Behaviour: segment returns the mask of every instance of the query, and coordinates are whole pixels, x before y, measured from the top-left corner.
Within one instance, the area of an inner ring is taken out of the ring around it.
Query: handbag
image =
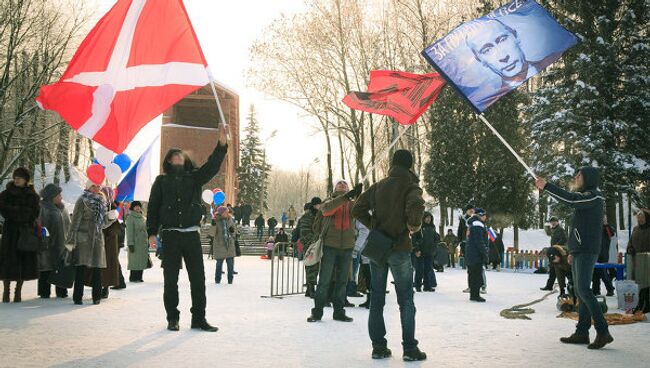
[[[42,245],[42,241],[36,234],[36,229],[29,227],[21,227],[19,230],[19,235],[18,240],[17,249],[22,252],[38,252]]]
[[[47,282],[61,288],[71,288],[73,285],[76,273],[76,270],[74,266],[70,265],[65,261],[66,257],[64,255],[59,261],[55,269],[50,274]]]
[[[321,261],[323,254],[323,239],[329,227],[331,220],[330,216],[325,219],[325,223],[321,232],[318,240],[310,245],[305,253],[304,258],[304,264],[306,267],[311,266],[317,264]]]
[[[377,264],[382,265],[386,263],[397,241],[397,240],[390,237],[375,227],[369,233],[367,240],[367,244],[363,250],[362,255]]]

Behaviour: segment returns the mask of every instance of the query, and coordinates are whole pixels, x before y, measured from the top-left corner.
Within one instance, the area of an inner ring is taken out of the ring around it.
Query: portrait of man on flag
[[[425,58],[448,79],[478,112],[482,112],[501,97],[525,82],[561,57],[562,53],[577,42],[576,37],[556,22],[545,9],[533,0],[514,0],[485,16],[462,24],[446,36],[423,51]]]

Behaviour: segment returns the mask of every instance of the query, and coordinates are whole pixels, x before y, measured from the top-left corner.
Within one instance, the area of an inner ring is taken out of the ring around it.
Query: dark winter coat
[[[467,238],[467,228],[468,230],[467,221],[468,221],[470,217],[466,215],[459,217],[459,222],[457,230],[457,237],[459,242],[464,242]]]
[[[265,226],[265,221],[263,217],[262,216],[258,216],[255,220],[254,225],[258,228],[264,228]]]
[[[59,207],[51,201],[42,201],[41,206],[40,219],[41,225],[47,229],[49,233],[49,237],[45,238],[46,247],[39,253],[39,268],[41,272],[54,270],[57,266],[64,253],[65,247],[65,242],[68,230],[70,226],[70,217],[64,206]]]
[[[23,281],[36,279],[39,275],[38,258],[38,252],[22,252],[18,250],[18,241],[21,228],[35,229],[35,224],[40,212],[40,197],[34,190],[33,186],[19,187],[15,186],[13,182],[9,182],[4,190],[0,195],[0,213],[5,219],[2,238],[0,245],[0,280]]]
[[[119,246],[119,237],[122,230],[119,221],[112,221],[109,226],[103,230],[106,265],[106,267],[101,269],[101,279],[103,287],[118,286],[120,282]],[[85,283],[86,286],[92,286],[92,270],[87,269]]]
[[[323,230],[323,226],[327,226],[323,238],[323,244],[328,247],[347,250],[353,249],[355,245],[356,235],[356,228],[354,219],[351,213],[354,202],[345,196],[343,192],[335,192],[331,197],[327,199],[322,203],[319,215],[315,218],[314,229],[318,234]]]
[[[287,234],[283,232],[284,233],[280,233],[276,234],[275,239],[275,243],[279,243],[283,242],[284,243],[288,243],[289,241],[288,235]]]
[[[278,221],[273,217],[272,217],[268,219],[267,223],[268,227],[272,229],[276,227],[278,225]]]
[[[465,255],[465,261],[468,266],[480,264],[484,264],[488,262],[488,236],[485,224],[480,219],[478,216],[473,216],[468,221],[469,231],[469,235],[466,242]]]
[[[242,217],[245,217],[250,218],[250,217],[252,214],[253,210],[251,205],[250,204],[246,204],[242,206],[241,207],[241,213]]]
[[[616,230],[610,225],[604,223],[602,233],[602,239],[600,251],[598,258],[598,263],[608,263],[609,259],[609,255],[611,242],[611,239],[616,236]]]
[[[316,217],[320,211],[315,209],[311,209],[302,216],[299,222],[300,241],[305,248],[317,241],[320,234],[314,231],[313,227]]]
[[[433,224],[429,224],[423,223],[420,231],[413,234],[413,239],[414,252],[421,252],[421,256],[435,256],[437,246],[440,242],[440,238]]]
[[[408,236],[409,232],[419,232],[422,222],[422,216],[424,212],[424,201],[422,197],[423,191],[418,185],[419,181],[416,175],[409,170],[395,165],[390,169],[388,177],[373,185],[358,198],[351,214],[369,229],[377,229],[397,241],[394,251],[410,251],[412,247],[411,240]],[[372,209],[373,215],[369,214]]]
[[[565,280],[566,276],[570,274],[571,270],[571,266],[568,262],[568,256],[567,252],[564,247],[558,245],[554,245],[548,250],[548,254],[550,267],[553,267],[555,270],[558,282],[561,290],[565,290],[566,286],[566,282]],[[558,262],[554,262],[556,257],[560,257],[559,258]]]
[[[505,247],[502,238],[498,235],[494,242],[489,242],[489,262],[492,263],[497,263],[501,262],[503,253]]]
[[[242,211],[240,206],[235,206],[233,210],[234,214],[235,220],[236,221],[240,220],[242,217]]]
[[[579,192],[568,192],[551,183],[547,183],[544,189],[554,198],[563,203],[575,209],[571,223],[568,244],[569,254],[576,254],[582,253],[591,254],[599,254],[602,240],[602,229],[604,210],[604,198],[598,187],[600,184],[600,177],[598,169],[590,167],[580,168],[584,181],[584,186]]]
[[[228,146],[222,146],[218,144],[203,166],[197,169],[187,160],[184,170],[177,172],[171,169],[166,170],[164,174],[157,177],[152,187],[148,205],[147,220],[148,235],[157,235],[161,229],[178,228],[187,228],[199,226],[205,211],[201,201],[202,187],[206,184],[217,174],[226,155]]]
[[[562,226],[561,225],[557,225],[556,227],[551,230],[551,237],[550,244],[551,246],[555,245],[566,246],[567,241],[567,237],[566,232]]]

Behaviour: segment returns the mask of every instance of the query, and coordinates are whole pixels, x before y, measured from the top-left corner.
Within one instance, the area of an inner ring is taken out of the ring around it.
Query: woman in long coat
[[[106,267],[101,270],[101,280],[102,290],[101,297],[104,299],[109,297],[109,287],[112,287],[120,285],[119,243],[120,234],[122,233],[122,228],[116,216],[110,216],[107,222],[108,226],[103,229],[106,258]],[[92,286],[92,275],[90,271],[86,269],[86,286]],[[117,206],[113,204],[109,207],[111,211],[115,210]],[[102,192],[106,195],[105,191]]]
[[[639,285],[639,303],[634,312],[642,311],[644,313],[650,312],[650,209],[643,208],[636,214],[638,224],[633,230],[627,249],[628,255],[631,255],[632,258],[630,274],[632,279]]]
[[[221,281],[224,260],[227,264],[227,269],[228,283],[232,284],[234,276],[234,257],[236,256],[235,241],[235,234],[236,232],[235,225],[226,206],[221,206],[217,208],[217,214],[214,226],[211,227],[210,234],[213,238],[213,257],[217,262],[215,274],[215,281],[218,285]]]
[[[39,262],[40,274],[38,282],[38,295],[42,298],[49,298],[51,293],[51,285],[48,281],[51,272],[56,269],[65,251],[65,240],[70,224],[70,217],[62,202],[62,189],[58,186],[54,184],[47,184],[40,193],[42,198],[41,205],[40,221],[42,226],[48,230],[49,236],[45,239],[46,247],[39,253]],[[67,289],[56,286],[56,296],[60,298],[65,298],[68,294]]]
[[[100,186],[88,181],[86,189],[76,202],[66,244],[72,244],[74,248],[72,254],[72,263],[76,268],[76,275],[74,285],[73,299],[75,304],[82,304],[85,274],[87,269],[92,273],[92,296],[94,305],[100,303],[102,290],[101,269],[106,268],[106,251],[104,241],[103,229],[110,224],[106,199],[100,191]],[[115,217],[115,213],[111,217]]]
[[[150,267],[148,237],[145,218],[142,212],[142,203],[135,201],[130,204],[130,213],[126,220],[126,226],[128,250],[128,269],[130,272],[129,282],[143,282],[143,271]]]
[[[19,238],[21,229],[29,229],[36,232],[36,221],[39,216],[40,207],[39,203],[40,198],[30,183],[30,172],[24,168],[17,168],[13,174],[13,181],[8,183],[6,189],[0,195],[0,213],[5,219],[0,247],[0,279],[4,282],[3,302],[8,303],[10,299],[10,282],[15,280],[16,284],[14,302],[21,302],[21,296],[22,286],[24,281],[37,279],[39,275],[38,262],[38,251],[32,252],[25,252],[18,249]]]

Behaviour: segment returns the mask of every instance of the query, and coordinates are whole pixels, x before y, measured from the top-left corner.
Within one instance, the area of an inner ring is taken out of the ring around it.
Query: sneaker
[[[393,352],[389,349],[385,347],[380,347],[382,348],[373,348],[372,355],[372,359],[386,359],[391,357]]]
[[[567,344],[572,344],[585,345],[590,344],[589,335],[582,335],[575,333],[568,337],[564,337],[560,338],[560,342]]]
[[[179,331],[179,321],[177,320],[170,320],[172,321],[168,321],[168,323],[167,330],[172,331]]]
[[[193,329],[197,329],[208,332],[217,332],[218,328],[214,326],[212,326],[207,322],[208,321],[204,319],[201,321],[193,321],[191,325],[192,330]]]
[[[614,341],[613,337],[608,333],[610,332],[608,332],[601,334],[597,334],[596,338],[593,343],[592,343],[588,345],[588,349],[595,350],[603,348],[606,345]]]
[[[413,361],[423,361],[427,359],[427,357],[426,353],[422,352],[417,348],[409,351],[405,351],[403,354],[403,360],[408,362]]]
[[[463,293],[470,293],[470,288],[467,288],[463,290]]]

